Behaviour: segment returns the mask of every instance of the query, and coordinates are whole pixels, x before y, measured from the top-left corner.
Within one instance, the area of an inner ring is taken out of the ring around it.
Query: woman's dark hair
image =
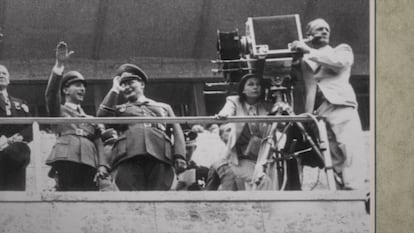
[[[265,94],[265,90],[263,78],[255,74],[245,74],[240,80],[238,87],[238,92],[237,92],[240,98],[241,103],[246,101],[246,95],[243,93],[244,87],[248,79],[249,80],[251,78],[257,78],[259,81],[261,88],[261,94],[259,97],[259,99],[264,99]]]

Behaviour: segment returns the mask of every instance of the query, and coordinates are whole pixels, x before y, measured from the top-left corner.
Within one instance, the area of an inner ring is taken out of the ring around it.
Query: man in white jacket
[[[339,178],[340,187],[344,189],[362,189],[364,181],[362,174],[366,174],[362,171],[363,167],[355,158],[358,156],[363,156],[363,138],[360,120],[357,109],[358,106],[355,93],[349,82],[351,71],[351,67],[354,61],[354,57],[352,49],[348,44],[341,44],[336,47],[329,46],[330,32],[330,27],[326,21],[322,19],[316,19],[308,23],[306,30],[306,36],[312,39],[308,43],[301,41],[293,41],[291,49],[305,53],[301,62],[301,69],[305,86],[305,93],[306,97],[305,108],[305,112],[307,112],[326,117],[328,135],[334,169]]]

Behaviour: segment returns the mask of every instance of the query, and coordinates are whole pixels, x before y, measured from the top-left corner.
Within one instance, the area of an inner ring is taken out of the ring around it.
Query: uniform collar
[[[137,100],[136,102],[145,102],[149,100],[143,95],[141,95]]]
[[[76,109],[81,108],[80,105],[69,102],[65,102],[65,105],[74,110],[78,110]]]
[[[142,95],[143,96],[141,96],[136,100],[133,102],[127,102],[130,104],[138,104],[149,103],[150,99],[149,99]]]

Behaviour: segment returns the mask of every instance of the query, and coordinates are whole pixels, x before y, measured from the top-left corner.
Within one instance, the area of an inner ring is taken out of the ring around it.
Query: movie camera
[[[264,78],[267,92],[267,98],[271,98],[275,99],[275,92],[283,91],[285,96],[285,100],[293,105],[292,96],[292,66],[295,60],[302,55],[300,52],[293,51],[289,48],[289,44],[293,41],[298,40],[303,40],[299,15],[290,15],[259,17],[249,17],[246,22],[245,32],[245,36],[239,35],[238,29],[229,32],[217,31],[217,51],[218,59],[211,61],[218,66],[213,72],[218,73],[222,73],[226,83],[230,84],[239,82],[242,76],[248,73],[254,73]]]

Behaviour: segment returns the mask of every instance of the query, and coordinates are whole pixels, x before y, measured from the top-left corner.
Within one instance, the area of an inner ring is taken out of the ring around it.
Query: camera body
[[[282,91],[286,97],[283,101],[292,102],[291,96],[292,86],[292,76],[291,74],[293,62],[296,58],[301,56],[300,52],[290,50],[289,45],[292,41],[299,40],[303,40],[299,15],[294,14],[292,15],[253,17],[247,18],[244,36],[240,36],[238,29],[228,32],[217,31],[217,51],[218,59],[212,62],[219,66],[212,72],[222,73],[226,84],[238,83],[245,74],[253,73],[265,79],[267,94],[267,98],[274,98],[276,92]]]

